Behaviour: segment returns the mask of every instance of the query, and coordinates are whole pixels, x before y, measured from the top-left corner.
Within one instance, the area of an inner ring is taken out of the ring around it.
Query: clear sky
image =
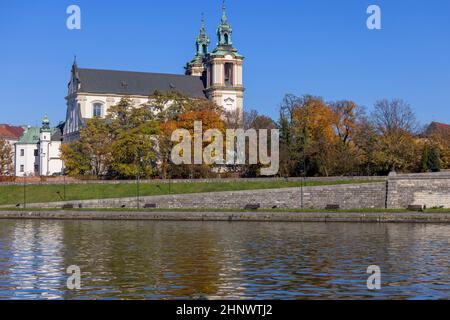
[[[229,20],[233,28],[233,43],[245,57],[245,109],[256,109],[261,113],[277,118],[279,105],[285,93],[321,95],[327,100],[351,99],[370,109],[378,98],[402,98],[411,104],[421,122],[439,121],[450,123],[450,0],[335,0],[227,0]],[[65,119],[65,99],[71,64],[76,53],[79,67],[167,73],[183,73],[183,65],[194,56],[194,41],[199,29],[201,12],[205,13],[207,30],[215,46],[217,39],[215,33],[220,19],[221,0],[174,0],[170,1],[142,0],[115,1],[97,0],[0,0],[0,123],[38,125],[44,115],[48,114],[54,124]],[[371,31],[366,28],[367,7],[372,4],[380,5],[382,12],[382,30]],[[82,29],[69,31],[66,27],[66,8],[73,3],[81,7]]]

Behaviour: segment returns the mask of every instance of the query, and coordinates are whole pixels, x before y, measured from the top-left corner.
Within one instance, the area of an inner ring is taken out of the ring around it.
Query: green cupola
[[[49,116],[45,116],[43,120],[42,119],[42,123],[41,132],[47,131],[51,131],[50,126],[50,121],[48,117]]]
[[[232,46],[232,30],[231,26],[228,22],[228,17],[227,19],[225,0],[223,0],[222,11],[222,19],[217,31],[218,39],[218,45],[221,46]]]
[[[204,16],[202,13],[201,23],[201,27],[200,32],[196,40],[196,44],[197,52],[196,56],[201,57],[203,57],[207,55],[209,51],[210,38],[207,35],[205,29],[205,23]]]
[[[199,34],[196,39],[196,52],[195,56],[193,60],[187,63],[185,67],[186,73],[188,75],[198,76],[202,76],[205,70],[203,62],[205,57],[209,54],[209,49],[210,39],[207,35],[205,30],[205,26],[204,15],[202,14],[201,22],[201,26]]]

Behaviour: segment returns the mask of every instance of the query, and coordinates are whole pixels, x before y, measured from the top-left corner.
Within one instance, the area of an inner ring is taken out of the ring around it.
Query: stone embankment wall
[[[386,213],[380,212],[376,213],[366,212],[362,213],[352,212],[265,212],[263,211],[253,212],[143,212],[103,211],[96,211],[94,209],[90,211],[28,211],[24,212],[14,211],[0,211],[0,221],[3,219],[36,219],[40,220],[44,219],[57,220],[118,220],[167,221],[205,221],[248,222],[252,221],[257,222],[321,222],[384,223],[450,223],[450,214],[446,213],[416,213],[412,212],[400,213]]]
[[[442,173],[433,173],[417,174],[401,175],[391,174],[388,178],[387,203],[387,208],[405,208],[411,205],[420,205],[425,206],[428,208],[437,208],[441,207],[446,208],[450,208],[450,172],[444,172]]]
[[[141,209],[147,204],[152,204],[161,209],[181,209],[185,208],[198,209],[241,209],[250,204],[259,204],[263,210],[275,208],[284,209],[323,209],[328,205],[339,205],[343,209],[366,208],[384,208],[386,183],[368,183],[360,184],[281,189],[222,192],[196,194],[174,195],[147,197],[141,197],[139,200]],[[77,201],[71,202],[75,207],[90,208],[137,208],[137,197],[132,198]],[[28,207],[50,208],[63,207],[64,202],[28,205]]]
[[[329,205],[339,205],[341,209],[404,209],[411,205],[421,205],[430,208],[450,208],[450,173],[435,173],[403,175],[392,174],[383,182],[373,182],[358,184],[355,180],[355,184],[266,190],[259,190],[224,192],[146,197],[140,197],[139,202],[139,207],[143,208],[146,204],[151,204],[160,209],[241,209],[250,204],[259,204],[262,209],[323,209]],[[137,197],[129,198],[80,201],[38,204],[28,204],[27,208],[59,208],[68,203],[76,207],[89,208],[138,208]]]

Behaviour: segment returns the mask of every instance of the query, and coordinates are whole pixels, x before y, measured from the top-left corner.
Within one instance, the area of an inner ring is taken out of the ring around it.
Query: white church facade
[[[27,127],[18,141],[14,145],[15,150],[14,154],[15,176],[19,177],[30,176],[46,176],[59,175],[63,173],[63,162],[60,157],[60,149],[62,142],[63,124],[55,128],[50,128],[50,122],[46,116],[42,123],[42,127]]]
[[[228,21],[225,6],[223,4],[221,21],[217,30],[218,44],[211,53],[209,49],[210,39],[206,34],[203,17],[199,34],[196,40],[196,53],[194,59],[185,65],[185,75],[180,75],[91,69],[79,68],[75,61],[72,67],[70,81],[68,86],[66,122],[63,135],[65,144],[79,139],[79,131],[85,124],[87,120],[96,117],[105,117],[110,107],[116,104],[124,97],[130,98],[137,107],[148,103],[155,91],[164,92],[175,91],[195,99],[209,99],[229,112],[236,113],[242,120],[244,104],[243,65],[244,58],[232,44],[232,28]]]

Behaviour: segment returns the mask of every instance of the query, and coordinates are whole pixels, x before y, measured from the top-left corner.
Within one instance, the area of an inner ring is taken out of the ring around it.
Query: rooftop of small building
[[[35,144],[39,143],[40,137],[40,127],[28,127],[24,132],[17,143],[17,145],[34,144]]]
[[[41,141],[40,140],[41,127],[28,127],[24,132],[17,143],[17,145],[22,145],[37,144]],[[62,133],[61,128],[57,127],[55,128],[51,128],[49,131],[51,135],[51,141],[61,141],[62,139]]]
[[[447,128],[450,128],[450,124],[447,124],[439,122],[433,122],[429,125],[432,126]]]
[[[22,135],[25,130],[24,127],[20,126],[14,126],[7,124],[0,124],[0,138],[2,138],[8,140],[18,140]]]

